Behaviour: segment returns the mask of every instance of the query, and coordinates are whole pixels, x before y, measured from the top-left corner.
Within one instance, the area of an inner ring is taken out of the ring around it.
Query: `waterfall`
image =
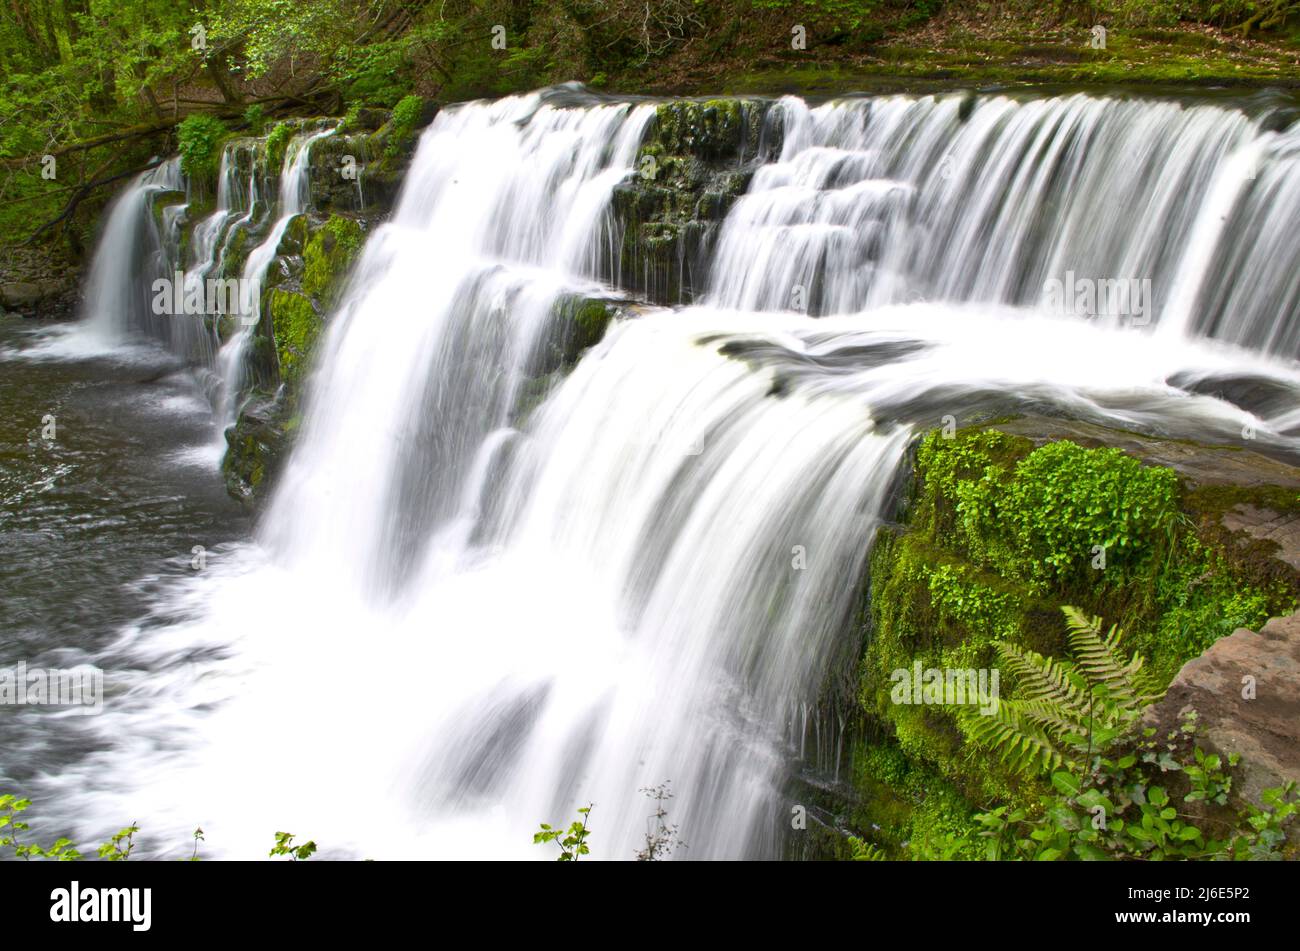
[[[267,237],[249,253],[241,274],[238,325],[218,356],[220,386],[216,412],[222,429],[234,423],[238,412],[238,396],[244,384],[244,365],[249,342],[261,317],[261,296],[267,270],[276,255],[285,232],[294,217],[302,213],[310,203],[310,149],[315,142],[335,133],[334,127],[314,132],[296,135],[287,145],[277,202],[278,216]],[[249,216],[257,203],[250,194]],[[220,208],[213,216],[224,214]]]
[[[1020,102],[1009,97],[892,97],[829,103],[812,110],[799,99],[783,99],[768,118],[785,132],[780,160],[762,168],[725,223],[706,299],[720,306],[747,309],[786,309],[818,314],[846,313],[897,301],[968,301],[1034,306],[1052,279],[1148,280],[1153,296],[1148,314],[1131,315],[1182,333],[1194,327],[1292,357],[1298,355],[1294,329],[1262,334],[1253,324],[1266,323],[1295,310],[1297,240],[1280,223],[1300,211],[1296,186],[1298,130],[1280,139],[1265,128],[1274,118],[1267,109],[1252,119],[1238,110],[1213,106],[1077,96]],[[1238,317],[1211,328],[1196,310],[1206,276],[1232,297],[1216,309],[1235,308]],[[1281,259],[1211,261],[1218,248],[1250,248],[1256,240],[1250,232],[1265,232]]]
[[[376,594],[389,595],[420,558],[436,558],[441,539],[429,537],[438,528],[454,548],[480,501],[472,479],[492,469],[479,453],[490,453],[503,432],[538,339],[562,293],[592,291],[597,242],[612,187],[628,173],[652,108],[621,105],[586,109],[556,108],[537,99],[508,99],[494,105],[461,107],[441,115],[421,142],[393,219],[368,242],[353,279],[354,289],[336,314],[306,422],[307,436],[268,518],[268,532],[296,559],[309,560],[327,572],[349,569],[341,585],[364,581]],[[349,498],[346,512],[337,511],[337,498]]]
[[[632,173],[652,105],[565,102],[547,93],[447,108],[423,135],[392,219],[372,234],[324,339],[300,435],[253,547],[231,554],[159,605],[159,619],[124,636],[142,676],[94,724],[105,736],[166,735],[162,748],[92,755],[80,781],[102,783],[80,814],[97,828],[140,813],[183,840],[199,819],[218,853],[251,855],[286,822],[342,857],[545,857],[530,841],[539,822],[566,822],[591,801],[594,856],[627,859],[643,845],[650,805],[637,791],[671,781],[670,813],[691,858],[780,856],[790,822],[783,784],[857,600],[864,563],[908,444],[947,417],[1044,409],[1103,424],[1229,443],[1249,424],[1270,450],[1298,451],[1297,296],[1295,135],[1270,111],[1113,98],[899,97],[774,105],[767,118],[783,135],[782,151],[726,216],[701,302],[621,319],[521,424],[516,411],[565,295],[618,295],[598,281],[612,188]],[[1052,312],[1043,287],[1074,275],[1087,280],[1150,280],[1150,318]],[[1191,388],[1190,381],[1238,375],[1266,378],[1290,395],[1281,411],[1234,404]]]
[[[194,203],[176,157],[136,177],[110,208],[89,276],[83,325],[91,338],[106,346],[115,346],[134,336],[156,339],[189,363],[207,386],[220,430],[234,422],[244,381],[248,343],[260,317],[260,298],[266,275],[290,222],[310,205],[310,149],[315,142],[334,133],[334,126],[297,133],[288,143],[274,203],[267,195],[266,139],[242,137],[230,140],[223,148],[213,209],[193,225],[182,261],[184,220]],[[226,342],[205,282],[214,277],[229,278],[226,259],[240,234],[260,232],[270,220],[269,231],[246,256],[239,275],[238,313],[231,318],[232,329]],[[155,280],[172,281],[177,272],[183,275],[182,297],[204,302],[205,314],[155,313]],[[186,193],[186,200],[166,206],[155,216],[155,200],[165,192]]]
[[[86,283],[83,323],[89,335],[109,346],[119,344],[132,333],[145,333],[166,340],[170,331],[164,320],[151,312],[152,279],[167,276],[170,262],[165,249],[164,237],[153,217],[154,199],[163,192],[180,191],[184,188],[179,159],[172,158],[136,176],[113,202],[107,213]]]
[[[195,224],[191,235],[189,258],[185,272],[185,290],[203,295],[207,276],[221,273],[222,256],[231,239],[242,227],[247,226],[255,212],[262,204],[260,194],[262,178],[259,162],[261,155],[258,139],[239,138],[227,143],[223,149],[214,209],[208,216]],[[247,185],[241,184],[241,173],[247,169]]]

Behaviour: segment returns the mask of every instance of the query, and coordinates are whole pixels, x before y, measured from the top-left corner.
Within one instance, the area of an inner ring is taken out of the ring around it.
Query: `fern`
[[[852,861],[886,861],[885,852],[879,848],[866,842],[855,836],[849,836],[847,840],[850,848]]]
[[[1120,649],[1122,633],[1114,624],[1106,636],[1101,633],[1102,619],[1096,616],[1089,619],[1075,607],[1067,606],[1062,609],[1067,619],[1069,643],[1078,660],[1078,668],[1092,683],[1105,690],[1107,696],[1127,712],[1137,712],[1157,698],[1158,694],[1143,667],[1143,659],[1136,654],[1126,663]]]
[[[979,745],[994,752],[1015,772],[1026,773],[1073,769],[1127,732],[1145,707],[1160,697],[1137,654],[1126,661],[1121,648],[1123,632],[1115,625],[1103,636],[1101,617],[1088,618],[1075,607],[1063,607],[1069,631],[1068,639],[1075,660],[1053,659],[1004,641],[994,643],[1001,666],[1013,675],[1019,696],[1009,699],[980,697],[979,713],[969,706],[960,713],[967,736]]]

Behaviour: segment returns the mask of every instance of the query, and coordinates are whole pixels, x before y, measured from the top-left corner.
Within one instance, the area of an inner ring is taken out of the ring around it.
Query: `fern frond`
[[[1060,768],[1065,764],[1064,758],[1042,726],[1024,711],[1024,700],[1001,700],[991,705],[993,711],[985,715],[970,708],[962,715],[968,733],[975,742],[997,753],[1000,759],[1015,771],[1028,774],[1040,770],[1048,771]]]
[[[1096,616],[1089,618],[1075,607],[1065,605],[1062,609],[1069,629],[1068,640],[1077,660],[1078,669],[1094,687],[1104,687],[1106,696],[1128,715],[1135,714],[1155,699],[1155,692],[1143,666],[1143,659],[1136,653],[1126,661],[1121,649],[1123,633],[1117,625],[1112,625],[1108,633],[1102,635],[1102,619]]]
[[[1068,661],[1052,659],[1001,640],[994,645],[1000,661],[1015,677],[1018,692],[1025,700],[1043,700],[1052,702],[1075,717],[1085,716],[1089,706],[1088,694],[1073,679],[1074,668]]]
[[[1058,705],[1047,700],[1017,700],[1019,716],[1026,721],[1034,723],[1045,733],[1057,740],[1066,740],[1087,733],[1086,717],[1081,720],[1070,716]]]

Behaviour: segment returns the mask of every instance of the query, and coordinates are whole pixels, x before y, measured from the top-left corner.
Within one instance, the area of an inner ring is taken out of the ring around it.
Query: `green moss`
[[[236,227],[226,240],[226,244],[221,260],[223,276],[239,276],[242,272],[246,260],[254,245],[251,241],[251,232],[247,226]]]
[[[356,219],[335,215],[313,233],[304,250],[304,267],[302,281],[302,291],[325,308],[332,304],[342,286],[343,280],[362,249],[365,234]]]
[[[388,130],[388,139],[384,153],[390,158],[395,158],[409,142],[419,121],[424,105],[424,100],[419,95],[408,95],[401,99],[394,108]]]
[[[151,205],[155,223],[161,230],[164,222],[164,213],[168,208],[187,203],[187,197],[185,191],[169,191],[160,193],[154,196]],[[186,215],[191,215],[190,220],[199,220],[192,216],[193,209],[187,209]]]
[[[897,742],[884,738],[858,744],[854,751],[854,784],[861,798],[850,816],[851,824],[860,831],[862,838],[883,849],[890,858],[941,858],[945,843],[969,830],[973,809],[967,797],[941,775],[913,755]],[[973,847],[968,846],[945,857],[957,859],[977,858]]]
[[[913,484],[899,524],[878,534],[869,561],[866,646],[861,664],[859,698],[869,732],[962,801],[938,807],[928,821],[909,811],[909,829],[940,842],[965,807],[1029,799],[1035,780],[1013,776],[968,743],[957,718],[944,706],[893,704],[890,674],[899,668],[990,668],[995,666],[994,641],[1005,640],[1052,657],[1067,653],[1059,606],[1072,603],[1121,625],[1156,677],[1166,684],[1185,662],[1240,626],[1256,629],[1269,617],[1292,611],[1300,599],[1300,578],[1272,555],[1276,546],[1227,531],[1219,519],[1231,506],[1245,502],[1275,508],[1300,503],[1294,490],[1275,487],[1185,489],[1172,469],[1147,465],[1113,448],[1086,448],[1064,439],[1035,448],[1028,439],[989,428],[972,428],[947,434],[932,432],[918,446]],[[1014,681],[1003,680],[1003,695],[1014,695]],[[1093,548],[1105,547],[1104,564]]]
[[[290,123],[279,122],[266,139],[266,159],[268,172],[273,175],[278,175],[282,170],[287,148],[294,132],[294,127]]]
[[[580,351],[595,345],[602,339],[612,318],[611,308],[604,302],[597,300],[586,300],[577,307],[572,316],[574,338],[574,347]]]
[[[273,288],[267,294],[266,305],[269,312],[275,340],[275,348],[281,379],[290,386],[295,386],[308,364],[316,341],[323,325],[310,300],[299,294]]]

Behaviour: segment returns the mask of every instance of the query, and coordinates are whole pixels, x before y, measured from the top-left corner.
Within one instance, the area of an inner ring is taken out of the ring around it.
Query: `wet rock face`
[[[228,449],[222,468],[228,491],[239,500],[249,502],[263,496],[287,450],[297,425],[301,395],[329,314],[362,247],[365,231],[359,218],[335,214],[322,221],[302,214],[288,227],[267,275],[260,308],[261,317],[248,354],[249,376],[254,388],[226,436]]]
[[[1187,663],[1176,676],[1164,698],[1145,713],[1142,725],[1156,729],[1156,738],[1178,730],[1188,711],[1196,711],[1197,743],[1223,756],[1236,753],[1242,758],[1233,778],[1232,806],[1259,805],[1261,791],[1291,781],[1300,782],[1300,613],[1270,620],[1258,633],[1243,628],[1215,642],[1205,653]],[[1287,835],[1293,845],[1300,844],[1300,831],[1293,822]]]
[[[7,250],[4,259],[0,261],[0,315],[13,314],[27,318],[69,318],[75,315],[79,299],[79,265],[58,250],[14,247]]]
[[[252,396],[241,411],[237,423],[226,431],[227,451],[221,468],[228,492],[236,499],[247,502],[259,495],[274,475],[284,456],[290,428],[283,417],[284,404],[273,395],[259,393]]]
[[[730,208],[745,191],[756,168],[779,152],[780,132],[766,123],[769,103],[758,100],[722,99],[705,101],[676,101],[660,105],[637,158],[635,175],[614,189],[612,207],[616,231],[617,260],[610,262],[613,281],[656,304],[690,303],[702,292],[707,278],[706,264],[721,222]]]
[[[1246,503],[1235,506],[1222,517],[1223,524],[1231,532],[1241,531],[1252,538],[1272,543],[1278,546],[1275,557],[1300,572],[1300,514],[1277,512],[1269,508]]]

